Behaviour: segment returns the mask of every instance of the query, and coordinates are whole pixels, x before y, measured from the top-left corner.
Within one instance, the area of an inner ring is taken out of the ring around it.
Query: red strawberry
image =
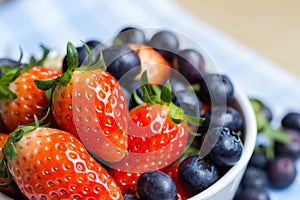
[[[107,172],[86,150],[83,144],[75,137],[71,134],[58,129],[28,126],[22,126],[11,133],[3,150],[5,156],[4,161],[12,177],[24,195],[30,199],[119,199],[123,199],[120,188]]]
[[[119,83],[107,72],[99,68],[103,65],[97,62],[95,66],[90,66],[89,70],[82,70],[87,68],[81,66],[80,69],[77,68],[78,56],[76,49],[71,43],[68,43],[68,65],[69,69],[60,78],[51,81],[55,84],[49,88],[56,86],[53,90],[51,107],[53,116],[58,127],[71,133],[81,140],[88,150],[95,156],[103,161],[110,162],[115,162],[121,160],[125,155],[128,143],[127,138],[127,126],[128,111],[125,97]],[[40,81],[37,84],[40,88],[49,89],[47,82]],[[99,62],[102,62],[101,57]]]
[[[112,168],[111,167],[108,171],[108,172],[116,182],[117,184],[120,188],[122,192],[122,194],[133,194],[135,195],[137,191],[137,183],[141,173],[129,172],[127,172]]]
[[[34,83],[34,80],[42,80],[51,79],[55,77],[58,77],[61,73],[55,70],[39,66],[35,66],[30,69],[26,72],[20,75],[13,81],[9,84],[9,88],[11,92],[13,92],[16,98],[12,99],[7,99],[6,96],[2,96],[1,100],[0,109],[1,117],[5,126],[8,130],[10,132],[16,129],[20,125],[28,124],[34,122],[34,115],[37,115],[38,118],[42,118],[45,114],[45,112],[38,112],[43,109],[44,109],[48,106],[49,102],[46,96],[45,91],[38,89]]]
[[[164,86],[158,96],[152,92],[150,83],[149,85],[146,73],[144,73],[141,80],[145,103],[133,108],[130,112],[131,121],[129,122],[128,152],[125,158],[111,167],[127,172],[136,172],[141,173],[150,170],[157,170],[165,167],[172,163],[179,158],[186,147],[190,142],[189,138],[187,120],[191,122],[183,112],[183,110],[171,102],[172,92],[171,93],[169,82]],[[197,118],[197,123],[200,121]]]

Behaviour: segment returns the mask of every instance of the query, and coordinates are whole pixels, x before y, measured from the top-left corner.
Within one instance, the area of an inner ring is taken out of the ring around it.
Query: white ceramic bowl
[[[243,144],[244,144],[243,152],[241,158],[238,163],[233,166],[228,172],[215,183],[211,186],[202,192],[188,200],[232,200],[235,194],[240,183],[249,161],[254,150],[256,139],[257,132],[256,131],[256,121],[254,112],[247,96],[235,85],[235,103],[242,116],[244,120]]]

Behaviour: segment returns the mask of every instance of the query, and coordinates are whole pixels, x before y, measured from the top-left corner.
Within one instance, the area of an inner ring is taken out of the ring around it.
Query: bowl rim
[[[238,107],[241,111],[242,116],[244,120],[244,134],[245,132],[244,139],[243,150],[242,155],[239,161],[226,173],[216,182],[208,188],[196,195],[188,199],[189,200],[209,199],[215,195],[219,192],[224,189],[240,175],[240,173],[243,173],[246,168],[254,150],[256,142],[257,130],[255,114],[249,99],[246,95],[237,85],[233,83],[235,90],[234,95],[236,103]]]

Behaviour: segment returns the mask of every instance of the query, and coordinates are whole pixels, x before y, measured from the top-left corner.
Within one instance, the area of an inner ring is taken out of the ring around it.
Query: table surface
[[[206,21],[222,30],[227,34],[233,37],[237,40],[255,50],[284,68],[300,77],[300,61],[299,57],[300,47],[300,0],[289,0],[285,1],[277,0],[245,0],[247,1],[233,0],[222,1],[216,0],[175,0],[191,12],[200,19]]]

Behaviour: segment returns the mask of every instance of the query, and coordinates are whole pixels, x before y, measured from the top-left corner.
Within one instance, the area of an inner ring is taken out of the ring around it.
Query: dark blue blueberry
[[[282,127],[292,129],[298,129],[296,130],[300,131],[300,113],[298,112],[288,112],[290,113],[286,113],[284,117],[283,117],[281,122],[282,126]]]
[[[199,96],[200,98],[204,103],[216,105],[225,105],[232,101],[233,99],[234,92],[234,88],[232,83],[228,76],[221,74],[207,73],[204,75],[204,79],[200,81],[200,87]]]
[[[174,59],[174,68],[178,70],[191,84],[200,83],[203,79],[203,75],[205,72],[205,64],[204,59],[201,54],[197,51],[193,49],[184,49],[178,53]]]
[[[240,138],[235,132],[228,128],[224,127],[214,127],[216,128],[209,129],[207,133],[205,135],[204,140],[202,145],[202,149],[204,149],[209,152],[208,153],[209,158],[215,163],[221,166],[231,166],[237,163],[240,159],[242,154],[243,148],[242,142]]]
[[[124,83],[123,81],[119,82],[124,92],[125,97],[128,105],[128,109],[130,110],[140,104],[137,102],[135,98],[134,93],[136,93],[138,98],[143,101],[143,94],[142,90],[140,86],[140,82],[139,80],[135,80],[129,81],[124,80]]]
[[[183,91],[176,92],[172,100],[173,103],[178,106],[182,108],[185,114],[192,115],[190,116],[200,117],[202,105],[200,99],[196,96],[194,92],[190,90],[181,90]]]
[[[215,165],[208,160],[206,160],[199,156],[192,156],[183,160],[180,164],[178,168],[178,177],[181,182],[181,185],[193,195],[195,195],[201,192],[210,186],[214,183],[219,179],[219,172]]]
[[[242,182],[241,182],[244,187],[267,187],[268,185],[268,178],[265,170],[262,169],[257,167],[249,166],[248,166],[243,177]]]
[[[289,139],[290,137],[290,142],[285,143],[277,141],[275,143],[275,151],[276,155],[286,155],[296,159],[297,158],[300,156],[300,133],[298,130],[292,129],[285,129],[285,134]]]
[[[297,175],[297,171],[295,163],[293,159],[287,156],[278,156],[268,163],[267,168],[267,172],[269,180],[269,185],[273,188],[279,189],[283,189],[291,185],[294,181]]]
[[[134,27],[126,27],[121,30],[116,37],[117,38],[119,39],[125,44],[131,43],[142,44],[146,43],[146,39],[145,34],[141,29]]]
[[[144,172],[140,177],[138,180],[137,189],[138,195],[140,199],[151,200],[175,200],[177,199],[177,195],[176,186],[174,182],[171,177],[164,173],[159,171],[153,170],[149,170],[151,171]]]
[[[126,194],[123,196],[124,200],[138,200],[140,199],[136,196],[132,194]]]
[[[137,53],[128,46],[126,45],[114,45],[103,50],[103,54],[104,60],[107,66],[107,71],[118,80],[122,78],[123,76],[124,80],[133,81],[137,74],[141,73],[141,66],[140,59]]]
[[[211,127],[218,127],[220,126],[227,127],[236,132],[236,133],[244,131],[243,130],[243,120],[239,112],[234,108],[230,106],[216,106],[211,109],[207,110],[203,115],[202,117],[206,118],[205,119],[203,123],[199,128],[198,132],[203,133],[207,132],[210,126]]]
[[[266,166],[268,161],[265,153],[263,152],[254,152],[251,157],[248,165],[250,166],[257,167],[261,169],[265,169]]]
[[[179,42],[177,36],[173,33],[167,30],[163,30],[154,34],[150,40],[148,44],[148,45],[152,47],[162,55],[168,62],[172,62],[178,51],[179,47]]]

